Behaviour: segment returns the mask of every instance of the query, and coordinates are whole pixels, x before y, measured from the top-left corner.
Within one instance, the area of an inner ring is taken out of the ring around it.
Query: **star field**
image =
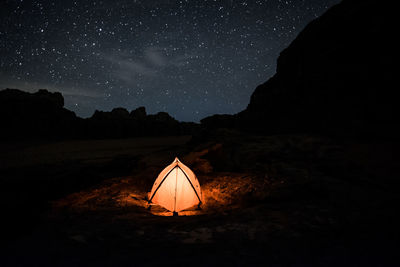
[[[83,117],[91,116],[95,109],[110,110],[115,107],[124,107],[131,110],[144,105],[149,113],[166,111],[180,121],[197,121],[206,116],[218,113],[237,113],[245,108],[255,87],[264,82],[275,73],[276,61],[279,54],[308,23],[340,0],[292,0],[226,1],[222,0],[184,1],[125,0],[101,1],[3,1],[0,5],[0,89],[8,87],[33,92],[40,88],[61,92],[64,96],[66,107]]]

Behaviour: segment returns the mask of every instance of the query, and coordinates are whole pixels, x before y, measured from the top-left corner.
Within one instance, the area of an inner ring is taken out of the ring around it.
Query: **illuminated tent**
[[[202,196],[199,182],[194,173],[177,158],[176,157],[172,164],[166,167],[158,176],[153,186],[149,196],[149,203],[154,203],[159,205],[176,214],[181,211],[202,203]]]

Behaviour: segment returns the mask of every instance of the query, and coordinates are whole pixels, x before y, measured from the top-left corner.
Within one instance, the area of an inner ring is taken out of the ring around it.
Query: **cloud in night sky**
[[[142,55],[140,56],[141,60],[135,59],[128,53],[121,53],[117,55],[107,55],[103,57],[106,61],[116,66],[115,77],[125,81],[129,85],[134,85],[137,81],[139,76],[151,79],[154,81],[154,79],[162,78],[164,70],[168,68],[179,68],[190,64],[190,60],[197,56],[185,55],[181,55],[173,57],[166,57],[165,53],[165,49],[154,47],[149,47],[144,50]]]
[[[92,115],[95,109],[106,110],[121,106],[131,110],[144,105],[150,113],[166,111],[179,120],[197,121],[206,116],[218,113],[236,113],[245,108],[255,87],[264,82],[275,73],[276,60],[280,52],[287,47],[305,25],[340,0],[272,0],[234,1],[228,0],[214,1],[208,0],[200,1],[130,1],[126,0],[104,1],[16,1],[9,0],[0,2],[0,88],[9,87],[32,91],[42,88],[63,93],[67,107],[84,117]]]
[[[147,48],[145,52],[146,58],[153,64],[157,66],[165,66],[166,64],[166,60],[162,54],[160,49],[154,48]]]
[[[151,77],[155,76],[156,72],[152,66],[148,66],[145,62],[134,61],[130,58],[126,56],[120,55],[122,56],[106,56],[105,59],[111,63],[118,66],[115,72],[116,77],[121,79],[129,84],[134,83],[137,79],[138,76],[142,76]]]
[[[100,98],[104,97],[103,94],[90,89],[79,87],[81,88],[76,88],[72,86],[68,87],[69,86],[56,87],[51,84],[42,83],[38,83],[34,81],[7,81],[3,78],[0,84],[0,88],[15,88],[23,90],[29,92],[35,92],[39,89],[46,89],[52,92],[58,92],[62,93],[65,98],[70,96],[77,97]]]

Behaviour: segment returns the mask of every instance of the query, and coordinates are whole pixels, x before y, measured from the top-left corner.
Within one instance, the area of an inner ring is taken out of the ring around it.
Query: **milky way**
[[[179,120],[196,121],[206,116],[218,113],[237,113],[245,108],[255,87],[264,82],[275,73],[276,61],[280,51],[289,45],[306,24],[320,15],[340,0],[323,0],[205,1],[118,0],[110,1],[2,1],[0,5],[0,88],[16,88],[33,92],[40,88],[61,92],[65,96],[66,107],[83,117],[91,116],[95,109],[110,110],[115,107],[126,107],[129,111],[143,105],[150,114],[165,110]]]

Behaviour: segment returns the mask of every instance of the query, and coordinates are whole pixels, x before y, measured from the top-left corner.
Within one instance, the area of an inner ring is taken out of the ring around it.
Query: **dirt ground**
[[[392,155],[396,148],[391,144],[350,144],[316,136],[275,136],[267,137],[220,133],[211,140],[196,140],[189,137],[149,138],[102,141],[76,141],[26,146],[8,147],[1,152],[2,205],[6,226],[3,231],[1,266],[97,266],[186,265],[207,266],[225,265],[242,266],[254,265],[271,266],[396,266],[399,235],[397,209],[399,197],[396,181],[397,158]],[[161,207],[153,206],[149,211],[146,196],[159,172],[173,160],[177,156],[195,172],[200,182],[204,201],[201,210],[184,211],[176,218]]]

